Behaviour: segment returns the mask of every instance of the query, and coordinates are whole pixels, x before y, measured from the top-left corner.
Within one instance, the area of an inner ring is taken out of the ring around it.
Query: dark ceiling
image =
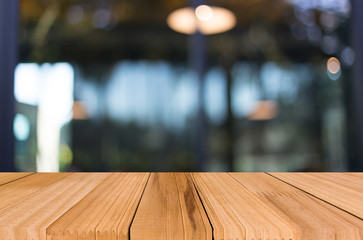
[[[175,32],[166,25],[166,18],[171,11],[188,5],[188,1],[178,0],[125,0],[121,1],[111,0],[21,0],[21,11],[20,54],[21,61],[36,61],[41,62],[48,61],[66,61],[82,63],[97,62],[113,62],[125,59],[160,59],[178,62],[185,62],[188,57],[189,36]],[[294,7],[285,0],[210,0],[207,4],[221,6],[229,9],[235,13],[237,20],[237,26],[232,30],[222,34],[212,35],[207,37],[209,60],[213,64],[226,58],[242,60],[264,61],[268,60],[283,61],[287,59],[298,61],[304,61],[323,54],[318,46],[306,41],[298,41],[291,36],[291,24],[297,21],[294,14]],[[99,9],[105,9],[111,13],[111,20],[102,29],[94,26],[94,16]],[[82,19],[72,24],[69,19],[70,11],[75,8],[82,9]],[[318,18],[320,11],[314,11],[314,16]]]

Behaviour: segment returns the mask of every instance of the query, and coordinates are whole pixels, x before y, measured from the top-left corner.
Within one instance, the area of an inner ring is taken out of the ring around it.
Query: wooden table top
[[[0,239],[159,239],[230,239],[267,240],[314,239],[321,240],[342,239],[346,240],[363,239],[363,173],[0,173]]]

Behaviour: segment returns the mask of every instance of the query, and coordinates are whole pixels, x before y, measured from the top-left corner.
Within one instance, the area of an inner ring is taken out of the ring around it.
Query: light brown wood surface
[[[137,173],[113,173],[109,175],[95,188],[57,220],[47,229],[47,236],[51,239],[58,239],[62,238],[69,239],[94,239],[97,234],[97,239],[128,239],[128,230],[138,202],[141,196],[142,191],[146,183],[149,174]],[[122,231],[126,229],[126,233]]]
[[[212,229],[195,190],[191,179],[190,174],[178,173],[152,173],[148,185],[147,185],[131,228],[131,239],[138,239],[211,239],[212,235]]]
[[[362,178],[357,175],[342,173],[339,174],[335,173],[323,173],[325,174],[317,173],[271,173],[271,175],[292,185],[308,193],[348,212],[362,219],[363,219],[363,185]]]
[[[5,184],[10,182],[27,176],[32,174],[34,173],[1,173],[0,176],[0,185]]]
[[[35,192],[15,202],[0,210],[0,233],[1,239],[46,239],[46,228],[58,219],[106,178],[108,174],[95,174],[89,175],[85,173],[76,173],[68,176],[60,181],[56,181],[52,184],[42,188]],[[53,176],[49,176],[49,181],[53,181],[52,178],[59,178],[57,173]],[[5,184],[1,187],[7,187]],[[29,177],[30,182],[33,180]]]
[[[16,181],[12,181],[5,185],[0,187],[0,196],[7,196],[5,197],[0,197],[0,210],[7,206],[20,200],[24,199],[25,197],[35,193],[41,189],[51,185],[60,180],[71,174],[69,173],[61,173],[57,174],[47,173],[38,173],[40,174],[26,175],[29,177],[20,178]]]
[[[323,240],[338,239],[360,239],[363,235],[363,221],[354,217],[347,213],[336,208],[325,202],[319,200],[306,193],[299,190],[271,176],[264,173],[231,173],[230,175],[234,178],[244,187],[267,205],[270,210],[276,213],[294,226],[296,234],[296,239],[319,239]]]
[[[333,239],[350,240],[363,239],[363,222],[362,218],[363,200],[363,173],[357,173],[0,173],[0,240],[21,239],[152,239],[197,239],[270,240],[285,239],[328,240]]]
[[[245,239],[291,239],[296,235],[295,230],[291,224],[276,213],[270,210],[266,205],[229,175],[224,173],[198,173],[193,175],[198,191],[200,194],[208,215],[214,228],[214,239],[234,239],[238,238]]]

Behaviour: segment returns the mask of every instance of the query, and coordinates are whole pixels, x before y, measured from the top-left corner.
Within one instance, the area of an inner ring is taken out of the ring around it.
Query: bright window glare
[[[234,114],[239,117],[245,117],[252,112],[255,107],[256,102],[258,98],[258,91],[255,86],[240,83],[236,83],[232,93],[232,106]]]
[[[293,104],[298,96],[299,84],[311,80],[311,73],[306,66],[295,66],[293,65],[282,67],[272,62],[266,62],[260,69],[256,69],[256,66],[252,64],[242,63],[236,64],[233,70],[234,76],[232,91],[232,108],[236,116],[241,117],[247,117],[257,106],[255,104],[262,100],[268,100],[281,101],[285,103]]]
[[[43,76],[42,87],[41,91],[42,93],[39,100],[39,108],[45,111],[50,118],[62,125],[67,122],[71,119],[71,111],[73,104],[73,90],[74,72],[73,68],[70,64],[66,63],[57,63],[53,65],[47,64],[42,65]]]
[[[227,105],[225,93],[226,93],[226,77],[223,71],[217,69],[213,69],[208,73],[206,77],[205,88],[205,97],[204,102],[207,114],[212,122],[219,124],[223,122],[226,116],[226,105]]]
[[[234,114],[238,117],[245,117],[255,108],[255,104],[259,96],[258,89],[256,85],[255,81],[252,80],[253,76],[252,66],[246,64],[240,63],[242,64],[237,64],[234,68],[234,78],[232,90],[232,107]],[[246,78],[249,81],[245,81]]]
[[[176,69],[174,69],[168,64],[164,62],[149,63],[142,61],[136,62],[126,61],[116,65],[106,89],[107,113],[114,119],[122,121],[136,121],[142,125],[149,125],[161,123],[165,126],[173,128],[179,128],[183,127],[187,120],[194,111],[197,104],[197,81],[195,76],[190,72],[186,71],[179,75]],[[82,101],[88,101],[84,95]]]
[[[179,110],[175,111],[176,121],[179,121],[185,124],[190,116],[197,111],[198,98],[198,94],[197,89],[198,88],[197,77],[193,72],[188,72],[182,76],[178,84],[175,92],[174,99],[175,109]]]
[[[73,96],[74,74],[73,67],[67,63],[57,63],[53,65],[47,64],[43,64],[41,68],[43,77],[42,82],[41,94],[39,100],[38,120],[37,127],[38,140],[37,167],[37,171],[42,172],[55,172],[59,171],[58,152],[59,154],[60,134],[62,125],[71,120],[72,116]]]
[[[55,64],[44,64],[40,66],[36,64],[19,64],[16,69],[15,74],[15,96],[16,100],[22,103],[38,106],[37,121],[37,171],[42,172],[55,172],[59,171],[59,165],[58,158],[61,128],[64,124],[70,121],[72,117],[74,74],[73,67],[67,63],[57,63]],[[29,127],[26,120],[25,116],[17,115],[14,122],[14,131],[15,137],[19,140],[25,140],[28,136]]]
[[[70,120],[73,103],[73,93],[74,71],[72,66],[68,63],[44,64],[40,66],[38,64],[30,63],[24,63],[22,64],[18,64],[15,71],[15,81],[14,92],[15,98],[18,102],[39,107],[46,110],[50,117],[55,118],[61,125]]]
[[[263,82],[264,91],[269,99],[277,99],[281,97],[286,101],[291,102],[295,101],[295,98],[297,94],[298,88],[298,81],[295,76],[301,76],[303,73],[296,73],[297,69],[284,69],[280,67],[276,64],[271,62],[266,62],[263,66],[261,70],[261,78]]]
[[[25,64],[20,64],[16,67],[15,72],[15,81],[14,92],[15,98],[18,102],[31,105],[38,105],[39,92],[41,83],[42,74],[39,65],[30,63]]]

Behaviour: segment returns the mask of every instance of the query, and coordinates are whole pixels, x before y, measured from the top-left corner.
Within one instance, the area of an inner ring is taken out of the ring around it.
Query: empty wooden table
[[[332,239],[363,239],[363,173],[0,173],[0,239],[178,239],[247,239],[251,240],[266,239],[272,240],[279,239],[315,239],[319,240]]]

